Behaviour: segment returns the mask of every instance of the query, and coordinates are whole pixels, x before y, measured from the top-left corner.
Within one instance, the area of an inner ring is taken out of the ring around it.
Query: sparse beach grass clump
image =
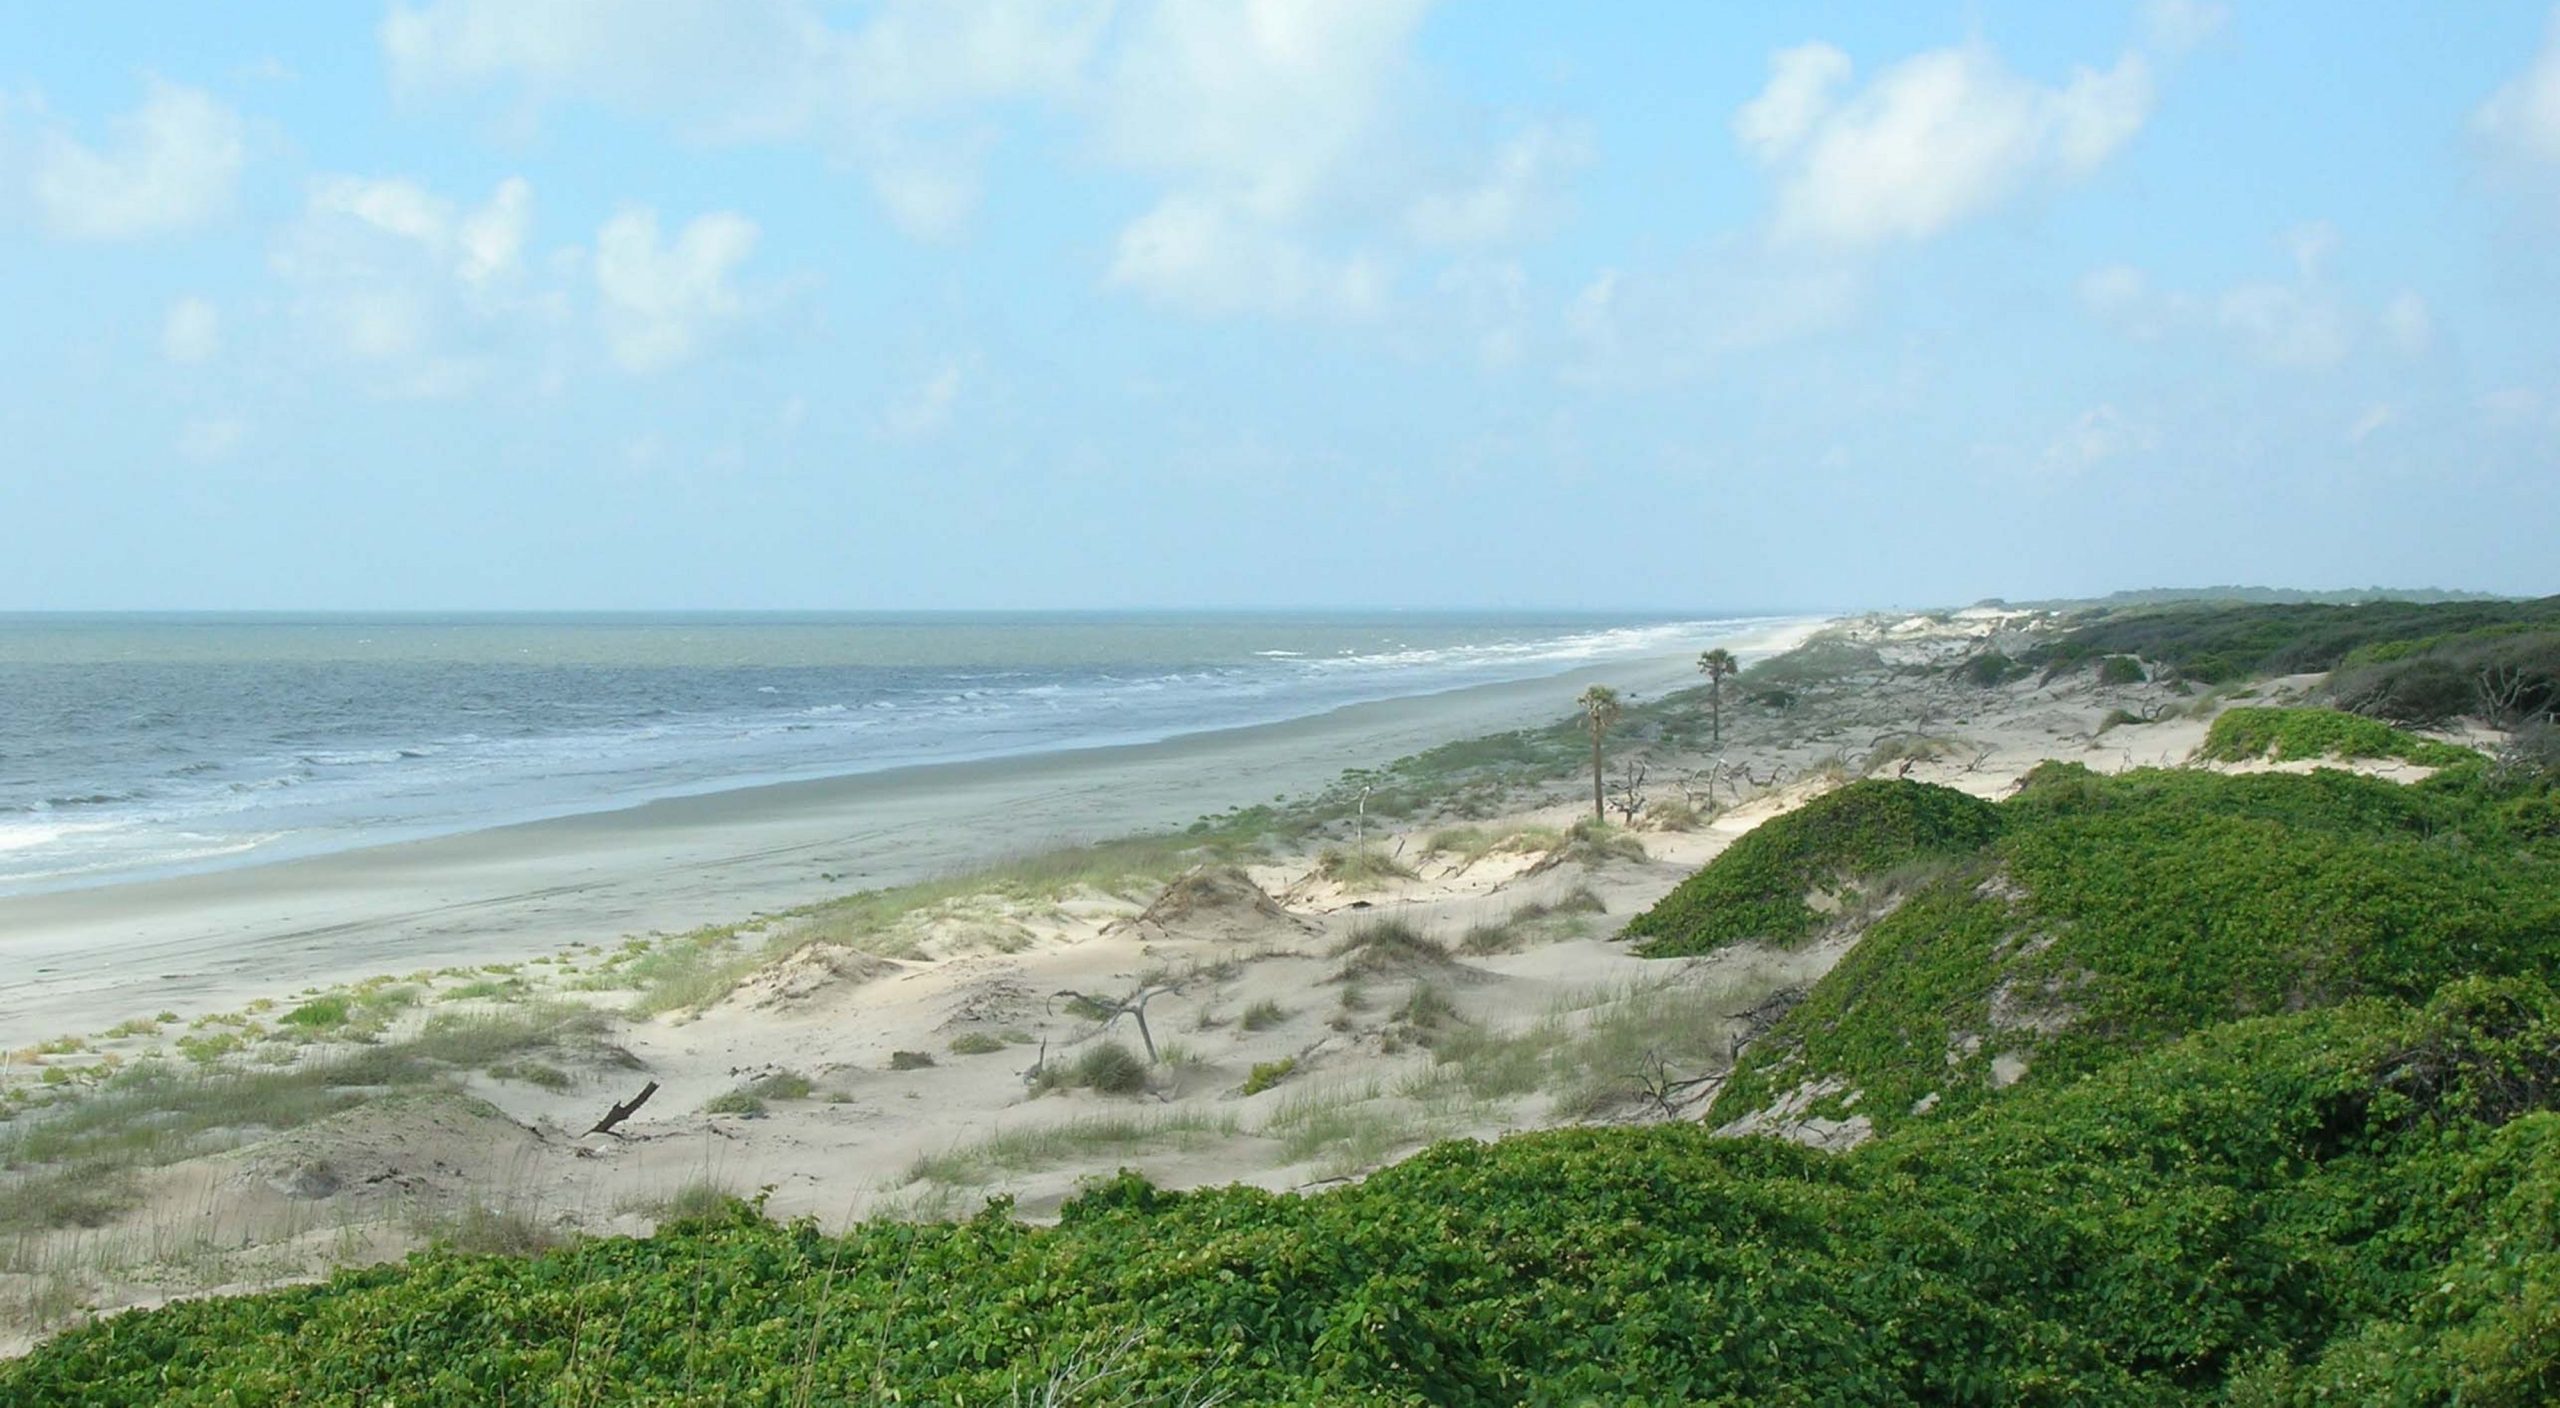
[[[983,1032],[966,1032],[953,1037],[946,1048],[955,1055],[977,1055],[992,1054],[1004,1050],[1007,1044],[999,1035]]]
[[[1249,1098],[1279,1084],[1295,1073],[1299,1063],[1294,1056],[1255,1064],[1240,1088],[1240,1094]]]
[[[303,1057],[287,1046],[283,1065],[262,1066],[231,1059],[248,1053],[248,1038],[238,1031],[220,1030],[217,1051],[179,1039],[184,1064],[156,1058],[123,1063],[76,1097],[0,1129],[0,1202],[10,1201],[20,1184],[76,1169],[95,1180],[119,1170],[154,1168],[303,1126],[385,1096],[458,1082],[472,1072],[507,1070],[517,1080],[553,1061],[610,1061],[613,1055],[597,1043],[609,1020],[591,1009],[565,1004],[540,1004],[483,1012],[438,1012],[407,1040],[342,1044]]]
[[[1131,1095],[1142,1093],[1148,1086],[1149,1066],[1143,1058],[1121,1042],[1105,1040],[1092,1045],[1072,1061],[1052,1061],[1043,1065],[1032,1083],[1039,1091],[1086,1089],[1109,1095]]]
[[[1539,939],[1581,935],[1589,917],[1607,913],[1605,901],[1587,885],[1578,885],[1552,900],[1531,900],[1513,908],[1508,915],[1499,921],[1471,926],[1459,939],[1458,950],[1473,957],[1516,952]]]
[[[1390,918],[1366,924],[1356,929],[1335,946],[1330,956],[1342,960],[1333,975],[1336,982],[1398,979],[1445,971],[1456,966],[1447,945],[1403,920]]]
[[[1418,872],[1399,859],[1374,847],[1333,847],[1323,851],[1318,858],[1317,871],[1323,878],[1351,891],[1374,889],[1394,881],[1413,880]]]
[[[1292,1014],[1275,1000],[1262,999],[1247,1007],[1238,1019],[1238,1025],[1247,1032],[1259,1032],[1276,1027],[1286,1022]]]
[[[905,1182],[968,1186],[982,1185],[1001,1175],[1106,1158],[1133,1156],[1168,1148],[1194,1149],[1238,1136],[1239,1126],[1234,1116],[1177,1107],[1157,1113],[1083,1115],[1055,1123],[1008,1130],[918,1159],[905,1170]]]
[[[1572,824],[1564,833],[1562,839],[1540,862],[1541,869],[1569,863],[1592,867],[1622,862],[1643,862],[1650,857],[1641,839],[1626,829],[1609,823],[1586,817]]]

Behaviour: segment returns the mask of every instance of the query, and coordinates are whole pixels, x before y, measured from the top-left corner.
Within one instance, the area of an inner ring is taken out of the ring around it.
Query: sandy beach
[[[1157,743],[918,768],[731,790],[609,811],[193,876],[0,898],[0,1050],[165,1009],[187,1017],[278,992],[418,969],[526,958],[570,945],[718,923],[1067,843],[1183,825],[1205,814],[1320,789],[1348,768],[1376,765],[1438,743],[1553,720],[1587,683],[1607,683],[1637,698],[1696,683],[1693,657],[1682,655],[1351,707],[1287,723],[1202,733]],[[1728,642],[1746,661],[1787,649],[1821,624],[1807,619],[1774,623]]]

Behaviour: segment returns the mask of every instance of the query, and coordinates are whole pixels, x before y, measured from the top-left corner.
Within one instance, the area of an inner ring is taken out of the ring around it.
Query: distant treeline
[[[2511,600],[2491,593],[2433,588],[2404,589],[2383,587],[2322,591],[2256,586],[2225,585],[2190,588],[2157,588],[2120,591],[2096,598],[2068,598],[2014,603],[1997,598],[1987,599],[1978,605],[2056,610],[2086,607],[2125,607],[2182,604],[2311,604],[2346,605],[2390,601],[2422,604]]]
[[[2056,639],[2025,654],[2023,662],[2052,676],[2111,656],[2131,656],[2171,669],[2181,678],[2207,684],[2302,672],[2338,671],[2333,687],[2345,706],[2402,722],[2436,723],[2460,714],[2526,719],[2547,714],[2560,697],[2560,596],[2529,600],[2421,602],[2379,601],[2350,605],[2195,606],[2091,611]]]

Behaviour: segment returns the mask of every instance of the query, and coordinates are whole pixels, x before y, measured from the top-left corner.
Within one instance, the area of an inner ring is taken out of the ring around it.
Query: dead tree
[[[1624,825],[1632,826],[1647,801],[1643,788],[1648,776],[1648,765],[1640,760],[1630,760],[1622,764],[1611,785],[1610,807],[1621,815]]]
[[[2475,680],[2475,691],[2480,707],[2480,717],[2494,728],[2511,729],[2520,721],[2524,701],[2533,683],[2531,675],[2521,666],[2509,664],[2490,664],[2482,667]]]
[[[1096,1015],[1105,1031],[1123,1015],[1133,1017],[1145,1048],[1149,1065],[1158,1062],[1157,1048],[1153,1041],[1145,1010],[1147,1004],[1155,997],[1180,990],[1180,984],[1165,984],[1152,987],[1143,986],[1125,997],[1113,999],[1098,998],[1073,990],[1060,990],[1052,997],[1070,999]]]
[[[1715,1073],[1683,1078],[1675,1074],[1666,1058],[1657,1051],[1648,1050],[1634,1075],[1639,1095],[1651,1109],[1665,1119],[1680,1117],[1684,1107],[1713,1092],[1709,1087],[1720,1087],[1724,1074]]]
[[[603,1117],[588,1131],[586,1135],[608,1134],[638,1111],[659,1090],[659,1084],[652,1079],[628,1102],[613,1105]]]

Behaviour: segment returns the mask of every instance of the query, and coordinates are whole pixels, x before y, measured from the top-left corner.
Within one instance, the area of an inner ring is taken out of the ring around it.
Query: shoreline
[[[943,873],[1048,846],[1162,830],[1226,809],[1320,789],[1351,767],[1373,766],[1446,742],[1551,721],[1569,712],[1571,692],[1592,681],[1646,694],[1694,683],[1691,655],[1592,664],[1553,675],[1344,706],[1295,720],[1183,734],[1170,739],[768,783],[389,844],[156,879],[0,897],[0,1049],[165,1009],[193,1015],[289,987],[330,985],[386,973],[517,958],[649,931],[679,931]],[[1749,659],[1788,648],[1831,618],[1772,620],[1726,643]]]

